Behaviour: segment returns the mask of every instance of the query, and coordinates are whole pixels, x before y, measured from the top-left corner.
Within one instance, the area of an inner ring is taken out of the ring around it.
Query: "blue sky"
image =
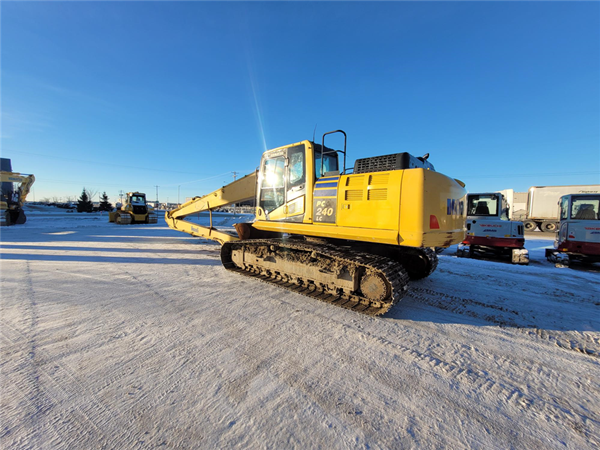
[[[36,174],[35,199],[80,195],[82,188],[107,193],[114,203],[120,191],[143,190],[154,200],[157,184],[161,202],[204,194],[232,180],[232,172],[247,174],[257,167],[263,150],[311,138],[339,127],[348,133],[348,160],[405,151],[418,155],[427,153],[438,171],[463,180],[471,192],[512,188],[520,192],[534,185],[600,183],[600,2],[505,2],[280,2],[211,3],[207,2],[1,2],[1,155],[12,159],[13,171]]]

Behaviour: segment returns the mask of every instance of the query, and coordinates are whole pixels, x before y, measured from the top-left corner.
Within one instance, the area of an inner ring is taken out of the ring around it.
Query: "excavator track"
[[[258,239],[229,242],[224,243],[221,249],[221,260],[226,269],[341,307],[373,316],[384,314],[407,293],[409,277],[402,265],[386,257],[321,243],[314,243],[282,239]]]
[[[412,254],[409,253],[410,258],[406,262],[401,260],[409,275],[411,280],[421,279],[427,277],[433,273],[437,267],[438,263],[437,252],[430,248],[420,248],[413,250]]]

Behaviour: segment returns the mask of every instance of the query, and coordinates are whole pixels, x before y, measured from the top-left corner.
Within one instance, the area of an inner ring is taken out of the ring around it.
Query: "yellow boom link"
[[[255,198],[257,174],[255,172],[222,187],[207,195],[193,198],[189,201],[177,208],[166,212],[165,217],[166,222],[170,228],[187,233],[194,236],[214,240],[220,243],[239,240],[238,236],[224,232],[219,231],[213,227],[212,220],[212,211],[216,208],[233,204],[249,200]],[[198,213],[208,211],[210,216],[210,224],[208,227],[184,220],[188,216]]]
[[[0,182],[10,182],[21,183],[20,187],[21,189],[19,198],[21,203],[24,203],[26,198],[30,191],[31,187],[34,183],[35,179],[34,175],[30,175],[13,172],[6,172],[2,171],[0,175]]]

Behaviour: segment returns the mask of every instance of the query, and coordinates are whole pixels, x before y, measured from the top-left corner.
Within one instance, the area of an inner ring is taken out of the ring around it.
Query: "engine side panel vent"
[[[345,200],[348,201],[362,201],[363,199],[363,190],[348,190],[346,191],[345,192]]]
[[[368,192],[368,200],[372,200],[372,201],[376,200],[383,201],[387,200],[387,189],[385,188],[381,188],[379,189],[370,189]]]

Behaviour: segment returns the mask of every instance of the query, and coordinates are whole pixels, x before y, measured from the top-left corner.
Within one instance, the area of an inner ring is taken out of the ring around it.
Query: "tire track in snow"
[[[221,312],[219,304],[210,310],[213,320],[218,328],[228,330],[227,334],[219,337],[218,341],[213,345],[210,341],[203,346],[202,355],[195,353],[193,363],[186,366],[182,364],[172,376],[162,379],[160,383],[140,393],[134,404],[138,409],[143,401],[152,398],[152,404],[159,403],[181,384],[196,372],[201,372],[205,366],[214,367],[218,364],[208,364],[217,357],[217,352],[223,351],[224,348],[234,348],[245,339],[237,337],[252,329],[249,323],[247,328],[239,328],[239,317],[232,316]],[[140,276],[129,273],[127,273],[139,286],[143,286],[143,293],[157,298],[163,307],[170,305],[169,300],[149,283],[142,280]],[[184,331],[178,334],[180,348],[184,342],[193,342],[195,331],[190,335]],[[239,386],[230,381],[230,392],[239,392]],[[180,352],[189,353],[189,349],[183,348]],[[180,375],[177,379],[173,380],[174,375]],[[179,314],[185,314],[184,310]],[[311,390],[306,388],[307,393]]]
[[[552,394],[542,391],[536,391],[534,395],[524,391],[519,384],[509,384],[505,373],[500,373],[495,376],[487,370],[478,368],[471,362],[466,368],[446,360],[437,355],[428,349],[422,351],[391,341],[384,337],[346,324],[340,324],[348,333],[357,335],[358,339],[386,348],[391,348],[397,350],[391,354],[402,355],[402,361],[424,362],[433,372],[441,375],[451,384],[455,384],[458,380],[460,386],[476,395],[483,395],[489,397],[504,399],[506,404],[514,406],[530,414],[541,416],[558,424],[565,423],[590,442],[600,446],[600,416],[598,412],[588,411],[576,411],[576,408],[569,404],[565,398],[559,399]],[[372,366],[364,366],[383,384],[387,383],[393,392],[398,388],[394,382],[389,383],[392,378],[383,375],[376,370],[372,372]],[[539,370],[543,370],[539,363],[533,362]],[[591,386],[582,386],[579,388],[589,390]],[[448,402],[449,399],[441,398],[440,402]],[[361,364],[361,360],[355,360],[354,364]],[[356,336],[349,336],[349,340],[354,340]],[[597,395],[600,395],[600,390],[597,389]],[[460,404],[454,406],[460,409]],[[426,367],[418,364],[421,368]]]
[[[139,275],[134,275],[128,271],[119,270],[120,275],[132,281],[131,285],[135,285],[138,295],[143,296],[146,300],[151,296],[154,300],[154,306],[163,311],[167,308],[171,308],[169,314],[175,311],[176,316],[161,324],[161,328],[167,328],[174,323],[178,324],[168,335],[162,334],[157,338],[158,342],[148,349],[141,353],[137,353],[125,363],[119,363],[118,372],[108,376],[102,376],[103,384],[100,391],[112,385],[138,371],[143,371],[145,366],[157,367],[152,361],[156,359],[164,360],[167,355],[176,358],[177,362],[167,375],[162,377],[159,382],[146,389],[139,383],[134,383],[128,390],[128,394],[132,396],[132,401],[127,403],[127,409],[132,412],[141,409],[143,401],[152,400],[146,407],[158,404],[171,392],[177,389],[180,384],[190,378],[190,374],[204,371],[208,361],[215,357],[216,353],[223,348],[223,339],[213,345],[211,340],[204,346],[200,355],[186,344],[204,336],[202,332],[195,329],[191,333],[184,325],[189,319],[187,311],[181,308],[171,309],[176,305],[150,284],[142,279]],[[129,427],[124,435],[120,437],[118,444],[128,446],[134,444],[142,436],[146,439],[151,439],[144,434],[140,427],[135,434],[134,428]],[[148,311],[149,305],[145,303],[130,311],[137,315]],[[221,317],[218,323],[226,327],[234,318]],[[189,376],[182,376],[185,372]],[[131,418],[123,422],[130,422]],[[234,344],[235,340],[230,343]]]
[[[74,420],[65,421],[57,418],[52,425],[57,433],[51,440],[57,445],[62,444],[69,448],[76,447],[78,442],[84,439],[95,441],[102,447],[122,448],[123,442],[115,441],[115,436],[108,437],[101,432],[102,423],[113,420],[115,415],[121,417],[123,424],[127,422],[119,410],[105,408],[100,400],[85,386],[80,382],[74,370],[64,363],[60,364],[57,360],[81,351],[81,349],[74,349],[70,352],[57,357],[50,354],[37,347],[37,360],[35,364],[36,375],[27,377],[36,389],[42,389],[51,401],[44,408],[36,407],[35,412],[31,414],[32,419],[39,417],[41,411],[48,411],[57,405],[65,404],[74,409],[69,412],[69,418]],[[170,339],[163,339],[159,341],[161,345],[152,347],[142,355],[138,354],[130,359],[135,361],[137,367],[141,366],[151,359],[160,356],[170,344],[176,347],[178,339],[171,335]],[[4,321],[3,333],[12,343],[30,343],[31,339]],[[31,287],[28,293],[24,293],[23,298],[29,298],[35,304],[35,295],[30,276],[27,285]],[[63,428],[73,426],[73,421],[78,429],[78,433],[65,433]],[[123,376],[127,375],[127,371],[121,371],[120,376],[108,379],[107,386]],[[59,441],[61,435],[71,436],[67,443]],[[26,365],[30,363],[27,359],[20,358],[19,365]],[[89,436],[90,426],[96,431],[97,437]],[[90,277],[104,282],[105,277]],[[45,368],[51,360],[53,368]],[[142,323],[139,328],[144,328],[146,324]],[[56,429],[56,422],[60,424]],[[42,384],[42,379],[47,382]],[[33,431],[38,427],[32,427]],[[85,421],[87,425],[81,424]]]
[[[491,323],[502,326],[519,327],[518,318],[519,314],[516,310],[511,310],[502,306],[482,302],[476,300],[439,292],[429,289],[416,286],[412,286],[409,290],[408,295],[422,303],[458,314],[465,315],[478,319],[482,319]],[[476,306],[483,311],[481,312],[471,308]]]
[[[302,357],[295,355],[292,343],[287,351],[281,351],[281,357],[272,355],[272,348],[281,348],[281,334],[287,338],[296,333],[285,324],[278,323],[259,336],[249,336],[235,348],[236,358],[243,362],[242,367],[248,367],[247,374],[236,380],[230,381],[239,391],[244,385],[249,386],[251,379],[257,376],[256,372],[262,369],[292,388],[317,405],[330,417],[337,418],[344,423],[348,421],[365,434],[365,438],[376,436],[380,426],[389,420],[385,417],[389,411],[383,412],[370,402],[364,403],[358,399],[347,399],[343,393],[348,391],[347,379],[335,379],[336,373],[326,374],[313,373],[315,369],[307,366]],[[335,367],[337,371],[357,374],[356,368],[360,366],[362,375],[375,379],[376,383],[369,381],[369,385],[374,387],[378,396],[384,398],[386,403],[394,406],[397,414],[408,407],[397,402],[399,392],[427,391],[427,387],[418,376],[405,371],[399,373],[389,372],[396,364],[381,361],[381,366],[385,366],[387,370],[380,370],[368,361],[351,355],[338,345],[339,341],[327,335],[321,339],[317,336],[302,336],[304,346],[310,348],[312,352],[321,355],[315,360],[324,361],[336,361]],[[434,404],[441,410],[465,410],[461,404],[450,398],[429,390],[427,394],[428,400]],[[474,410],[470,410],[465,415],[482,424],[484,428],[493,429],[498,437],[507,432],[494,423],[485,420],[485,416]],[[398,442],[390,435],[391,442],[385,442],[384,447],[401,445],[403,446],[426,445],[413,436],[415,440]],[[396,358],[402,356],[403,361],[407,360],[406,356],[410,354],[409,349],[404,348],[402,352],[394,351],[387,353],[388,357]],[[451,448],[461,448],[465,442],[446,437],[450,441],[444,444]],[[374,395],[361,392],[363,380],[356,379],[354,395]],[[457,367],[446,370],[446,378],[452,380],[459,372]],[[440,366],[442,362],[438,358],[433,365],[432,360],[422,357],[420,362],[425,361],[429,365]],[[435,423],[437,419],[437,409],[427,414],[431,422]],[[319,320],[320,324],[310,326],[326,329],[331,325]],[[359,342],[354,335],[341,342]],[[252,318],[243,317],[251,327]],[[303,318],[306,323],[312,318]],[[412,358],[412,362],[417,362],[418,358]],[[369,350],[365,355],[371,353],[371,344]]]
[[[482,320],[498,326],[511,328],[525,335],[545,341],[564,349],[595,357],[600,359],[600,339],[589,334],[582,333],[540,329],[532,324],[525,324],[519,312],[500,305],[496,305],[458,296],[438,292],[430,289],[412,286],[408,293],[408,295],[421,303],[444,310]]]
[[[137,287],[141,281],[131,273],[117,269],[108,274],[104,273],[100,276],[87,275],[61,271],[68,276],[75,275],[96,280],[105,284],[108,277],[114,285],[116,283],[121,291],[123,287],[128,288],[134,287],[136,295],[143,296],[143,292],[139,291]],[[135,368],[140,366],[157,355],[162,352],[171,345],[175,344],[178,340],[176,336],[169,335],[160,340],[159,343],[154,345],[140,354],[138,353],[125,363],[136,361]],[[129,318],[132,314],[137,317],[143,317],[148,310],[145,305],[135,308],[135,303],[128,303],[128,312],[131,314],[123,315],[124,318]],[[128,331],[127,335],[134,334],[140,330],[146,329],[149,324],[145,321],[141,322],[136,322],[136,328]],[[159,306],[163,306],[169,302],[165,297],[159,294],[164,303]],[[118,380],[115,378],[109,378],[109,384]],[[190,277],[193,277],[190,271],[183,265]],[[69,356],[72,353],[64,353],[63,357]],[[108,265],[109,268],[115,268],[115,265]],[[119,311],[112,310],[113,315]],[[73,352],[79,352],[79,349],[74,349]],[[134,248],[133,244],[127,246]],[[158,294],[154,290],[153,294]],[[104,343],[98,343],[99,346]],[[107,291],[111,288],[107,287]],[[46,272],[51,274],[51,271]]]
[[[351,326],[338,319],[315,314],[312,319],[317,318],[323,321],[334,321],[341,327],[357,334],[358,338],[383,347],[396,349],[396,354],[402,355],[402,361],[424,362],[431,368],[433,372],[443,376],[451,384],[456,380],[464,382],[467,389],[478,395],[482,394],[494,398],[504,398],[507,405],[512,405],[530,414],[565,423],[581,435],[592,442],[600,444],[599,433],[600,416],[596,413],[585,411],[577,412],[572,405],[561,405],[569,400],[563,399],[557,399],[553,394],[528,386],[533,393],[527,392],[521,388],[523,381],[515,380],[515,384],[508,383],[510,380],[502,370],[495,375],[490,373],[490,367],[477,368],[477,361],[469,362],[468,366],[464,367],[435,355],[430,349],[419,350],[394,342],[383,336],[385,332],[374,334],[362,329]],[[531,367],[523,368],[526,373],[531,370],[535,370],[539,372],[547,372],[538,361],[529,361]],[[382,375],[379,380],[383,383],[389,382],[390,378]],[[388,386],[393,390],[397,390],[398,386],[394,382]],[[488,355],[490,359],[500,360],[499,355]],[[579,389],[590,391],[591,386],[580,386]],[[501,365],[513,363],[508,358]],[[349,341],[355,341],[356,336],[350,336]],[[371,370],[371,366],[364,366],[364,370]],[[355,364],[360,365],[361,361],[356,359]],[[449,399],[439,399],[443,403]],[[418,363],[417,367],[426,367]],[[596,388],[599,397],[600,389]],[[334,347],[330,350],[335,353]]]
[[[117,411],[106,409],[102,402],[80,382],[73,369],[64,363],[59,363],[57,358],[41,347],[38,343],[40,332],[39,328],[42,318],[37,302],[33,279],[30,268],[30,262],[26,260],[26,269],[24,273],[26,290],[21,298],[28,299],[28,306],[23,312],[23,319],[31,321],[29,329],[22,332],[3,320],[3,330],[13,344],[25,346],[29,352],[13,360],[14,366],[13,372],[24,377],[15,383],[18,393],[33,389],[34,396],[26,401],[33,412],[27,415],[31,418],[30,424],[21,424],[28,429],[27,435],[34,447],[48,441],[55,447],[63,446],[67,448],[75,448],[82,440],[89,439],[97,441],[102,447],[110,444],[110,438],[102,431],[103,423]],[[56,406],[69,404],[68,417],[56,416],[50,421],[50,413]],[[51,436],[41,435],[45,424],[55,431]],[[17,392],[12,395],[19,396]]]
[[[591,422],[600,430],[600,415],[596,414],[591,418],[589,414],[577,412],[571,407],[567,409],[557,403],[557,398],[537,392],[535,397],[525,392],[518,386],[508,384],[499,378],[495,380],[491,377],[489,372],[475,368],[471,365],[467,367],[462,367],[457,364],[445,360],[431,352],[427,353],[392,342],[380,336],[375,336],[368,332],[347,327],[347,329],[362,336],[361,338],[385,347],[391,347],[397,349],[402,356],[427,363],[432,368],[437,372],[441,371],[449,378],[463,382],[474,392],[490,392],[522,409],[531,411],[548,418],[552,417],[559,422],[569,423],[577,431],[583,431],[578,429],[583,424]],[[584,433],[585,438],[592,438],[591,433]],[[576,421],[570,416],[575,416]],[[599,445],[600,441],[596,441]]]
[[[55,431],[54,436],[43,438],[53,443],[53,447],[63,446],[73,448],[83,441],[96,442],[101,448],[125,448],[136,443],[138,439],[143,433],[134,436],[128,427],[125,435],[118,434],[108,437],[100,431],[105,423],[114,420],[115,416],[120,417],[121,424],[130,422],[120,410],[106,407],[91,390],[80,382],[76,372],[66,364],[56,362],[73,354],[81,352],[81,348],[75,348],[56,357],[36,346],[37,360],[33,366],[37,372],[32,376],[28,374],[27,381],[35,388],[43,392],[47,398],[42,398],[45,405],[41,406],[42,400],[36,402],[30,416],[37,421],[42,413],[50,412],[56,405],[66,405],[69,409],[69,420],[56,416],[51,424]],[[99,392],[155,359],[163,358],[170,348],[178,348],[182,337],[179,329],[167,335],[162,335],[153,346],[141,353],[137,353],[123,364],[119,364],[117,375],[110,377],[101,377],[104,383]],[[30,338],[3,320],[2,334],[13,344],[31,344]],[[126,272],[124,277],[122,270],[114,275],[121,281],[125,279],[134,280],[137,290],[140,280]],[[35,303],[35,296],[30,276],[27,285],[31,288],[21,296]],[[15,361],[18,371],[22,371],[21,365],[32,366],[31,362],[26,357]],[[136,317],[143,317],[143,312],[147,310],[145,304],[132,311]],[[162,380],[161,385],[168,383],[184,365],[180,365],[168,377]],[[43,441],[28,431],[34,446]],[[85,276],[106,283],[106,273],[102,276]],[[147,327],[148,322],[141,322],[131,333]],[[116,282],[120,286],[132,286],[131,283]],[[136,406],[143,398],[139,398],[131,405]],[[69,440],[61,441],[61,436],[69,436]],[[28,429],[35,430],[40,427],[30,425]],[[17,384],[17,388],[22,391],[24,386]],[[70,428],[71,432],[65,432],[65,428]],[[102,343],[95,343],[101,348]],[[149,396],[150,391],[143,396]],[[196,337],[202,333],[196,333]]]
[[[82,439],[89,439],[96,440],[103,446],[110,442],[102,429],[102,421],[98,419],[98,410],[105,412],[104,416],[110,417],[111,413],[107,412],[101,402],[81,384],[71,368],[64,364],[58,363],[52,355],[38,347],[36,351],[36,360],[32,361],[25,356],[15,360],[15,372],[25,372],[29,366],[35,366],[34,373],[27,373],[25,377],[34,384],[42,400],[33,402],[34,410],[30,415],[34,422],[27,427],[32,446],[36,447],[49,439],[54,449],[61,445],[67,448],[75,448]],[[55,435],[38,437],[41,427],[41,415],[47,416],[53,408],[65,404],[69,404],[68,419],[59,417],[48,423],[54,430]],[[11,330],[11,340],[16,343],[27,343],[31,340],[25,335],[3,322],[3,326]],[[23,383],[17,382],[15,386],[20,391],[24,390]],[[73,437],[71,428],[74,424],[78,430]],[[97,436],[91,436],[90,425]],[[66,435],[70,438],[64,442],[61,437]],[[85,399],[85,404],[81,404],[78,399]],[[68,427],[70,432],[64,432]]]
[[[592,333],[568,332],[563,332],[552,330],[548,330],[536,328],[531,329],[523,328],[517,328],[516,331],[530,337],[545,341],[563,349],[579,353],[597,358],[600,358],[600,334],[595,337]]]
[[[534,414],[543,414],[547,417],[561,410],[552,397],[543,398],[544,404],[541,408],[537,406],[539,399],[528,394],[518,387],[496,381],[491,378],[485,376],[486,372],[462,368],[456,365],[427,354],[418,352],[407,347],[402,347],[403,353],[410,352],[415,358],[426,362],[433,367],[437,367],[445,372],[449,378],[463,379],[467,382],[471,380],[472,389],[476,392],[488,392],[500,398],[505,398],[507,404],[512,404],[523,409],[535,408]],[[519,325],[519,313],[502,306],[488,304],[470,299],[438,293],[434,291],[421,288],[416,288],[425,294],[441,296],[445,302],[435,301],[425,302],[433,306],[440,307],[444,305],[443,309],[451,309],[448,304],[458,301],[460,306],[455,308],[453,312],[458,312],[470,306],[491,309],[491,313],[483,314],[470,310],[467,314],[496,324],[505,326],[509,325],[518,329]],[[567,417],[563,417],[565,423],[570,423],[574,430],[584,433],[585,427],[581,427],[581,421],[587,419],[586,414],[580,414],[575,420],[571,420]],[[249,360],[253,360],[255,355],[246,352]],[[420,298],[431,299],[421,293]],[[391,386],[392,390],[398,386]]]

